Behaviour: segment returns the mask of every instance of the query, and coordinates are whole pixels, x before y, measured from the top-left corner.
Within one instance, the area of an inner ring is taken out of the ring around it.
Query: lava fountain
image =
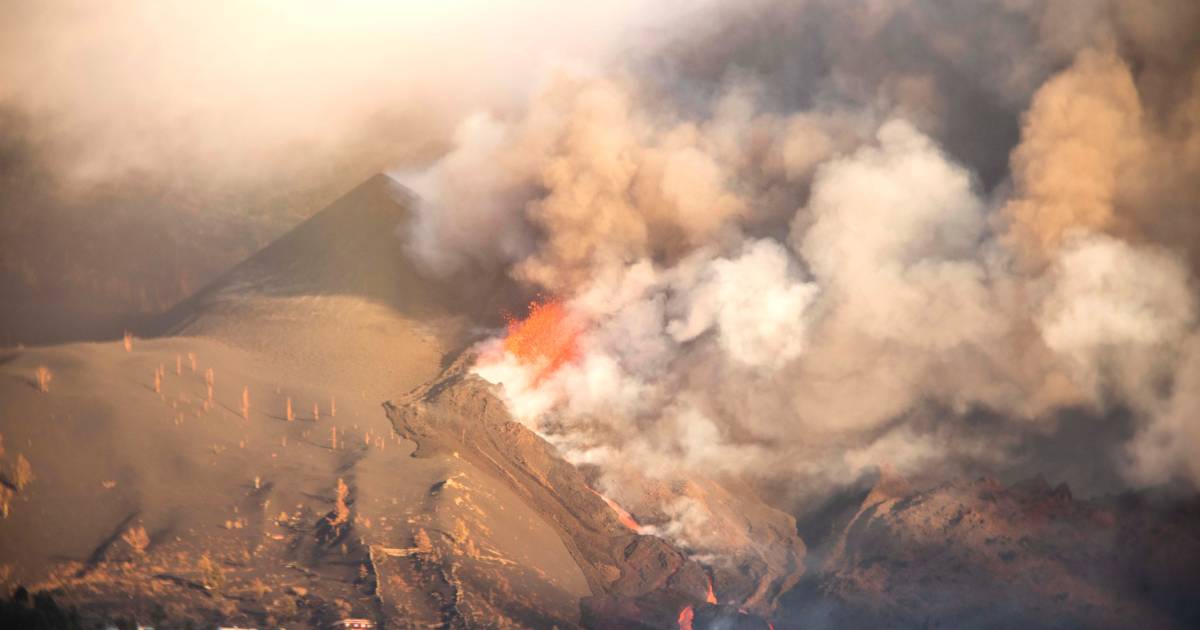
[[[545,301],[530,303],[528,315],[523,319],[509,318],[506,335],[503,341],[503,349],[520,363],[535,370],[534,386],[543,381],[564,365],[580,357],[579,338],[584,328],[582,321],[576,316],[559,300],[550,299]]]

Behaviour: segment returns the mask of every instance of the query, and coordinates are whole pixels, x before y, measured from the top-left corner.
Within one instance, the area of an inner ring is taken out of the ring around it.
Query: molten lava
[[[694,612],[692,605],[688,605],[680,611],[678,618],[678,626],[679,630],[693,630]]]
[[[541,303],[531,302],[528,316],[524,320],[508,319],[507,334],[503,343],[504,349],[521,363],[538,369],[534,382],[540,382],[566,364],[579,356],[578,340],[583,331],[582,322],[569,311],[559,300],[549,300]]]
[[[689,604],[683,608],[680,612],[677,620],[678,624],[678,630],[694,630],[693,626],[695,617],[694,607]],[[713,588],[712,578],[709,575],[706,602],[710,604],[717,604],[717,600]],[[774,630],[773,625],[770,630]]]
[[[622,525],[635,532],[640,532],[640,526],[631,514],[622,508],[619,504],[593,489],[588,488],[595,494],[605,502],[613,511]],[[711,582],[710,584],[710,592],[711,590]]]

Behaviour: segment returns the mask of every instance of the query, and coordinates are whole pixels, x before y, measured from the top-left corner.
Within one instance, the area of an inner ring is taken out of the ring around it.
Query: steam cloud
[[[618,501],[630,476],[671,477],[685,471],[793,481],[799,496],[842,483],[885,463],[913,476],[946,465],[1009,465],[1026,441],[1052,437],[1064,412],[1084,410],[1098,424],[1128,410],[1135,432],[1110,466],[1127,484],[1200,483],[1193,453],[1200,447],[1200,342],[1196,317],[1200,182],[1200,8],[1193,3],[1112,0],[1082,3],[889,1],[861,5],[815,0],[711,9],[686,34],[606,72],[559,71],[548,76],[522,112],[477,114],[460,127],[451,151],[431,168],[407,177],[424,201],[410,241],[424,264],[443,275],[502,268],[530,287],[562,298],[582,327],[580,358],[543,379],[494,340],[484,344],[477,372],[502,386],[512,411],[581,463],[598,465]]]

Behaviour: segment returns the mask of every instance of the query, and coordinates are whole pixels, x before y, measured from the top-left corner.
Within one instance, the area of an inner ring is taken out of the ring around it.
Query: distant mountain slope
[[[405,235],[409,218],[409,193],[384,174],[370,178],[167,313],[156,327],[163,334],[216,339],[275,359],[310,378],[372,384],[382,392],[404,378],[396,373],[423,364],[399,352],[402,348],[425,347],[435,354],[455,353],[478,335],[481,325],[498,325],[504,299],[516,295],[504,278],[475,278],[477,290],[468,291],[462,279],[446,280],[425,275],[405,252]]]
[[[454,299],[449,290],[421,274],[404,254],[401,230],[409,217],[404,190],[385,175],[378,173],[229,271],[172,310],[163,323],[174,328],[186,328],[190,322],[227,301],[252,296],[286,297],[291,296],[343,295],[359,297],[388,305],[408,315],[443,314]]]

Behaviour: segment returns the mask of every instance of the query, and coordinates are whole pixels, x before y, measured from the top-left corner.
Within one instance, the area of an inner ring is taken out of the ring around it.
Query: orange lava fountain
[[[579,357],[578,337],[583,333],[583,324],[577,317],[573,317],[569,311],[559,300],[549,300],[541,303],[531,302],[528,316],[524,320],[508,319],[507,334],[503,342],[504,349],[523,364],[534,366],[539,370],[534,380],[535,384],[545,379],[565,364]]]
[[[688,605],[680,611],[678,618],[678,626],[679,630],[693,630],[694,611],[692,606]]]
[[[708,579],[706,598],[706,602],[710,604],[717,604],[718,602],[714,591],[713,584],[711,576]]]

